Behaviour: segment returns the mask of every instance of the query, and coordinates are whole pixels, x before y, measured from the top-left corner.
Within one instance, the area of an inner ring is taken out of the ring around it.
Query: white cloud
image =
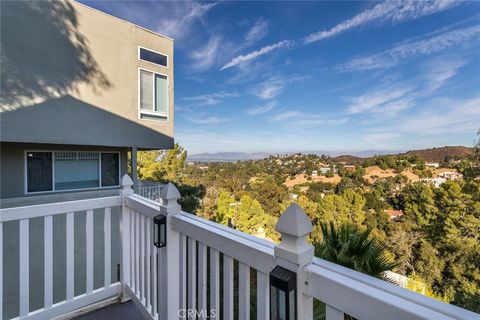
[[[277,106],[278,102],[274,100],[272,100],[263,105],[254,107],[247,110],[246,113],[249,115],[257,115],[266,113],[270,111]]]
[[[265,37],[268,32],[268,23],[265,19],[260,19],[255,22],[255,23],[251,28],[245,35],[245,39],[248,44],[252,44],[260,40]]]
[[[311,34],[304,39],[304,43],[308,44],[314,42],[334,36],[348,30],[373,22],[387,23],[386,22],[396,23],[404,21],[411,20],[427,15],[442,11],[460,3],[459,1],[446,0],[436,1],[411,1],[388,1],[377,4],[372,8],[364,11],[350,19],[338,24],[333,28],[326,30],[322,30],[315,33]]]
[[[283,89],[284,85],[284,81],[276,79],[271,79],[258,85],[252,92],[254,95],[262,99],[266,100],[274,98],[279,94],[280,94]]]
[[[379,53],[368,56],[355,58],[342,65],[337,66],[336,69],[340,71],[352,71],[367,70],[391,67],[400,63],[409,58],[436,53],[451,48],[457,49],[460,47],[468,47],[480,38],[480,26],[474,26],[451,31],[425,39],[419,40],[409,41]]]
[[[467,133],[478,130],[480,122],[480,97],[465,100],[445,99],[438,99],[433,102],[431,107],[424,111],[400,120],[400,122],[396,127],[400,128],[406,131],[425,135],[426,134]]]
[[[206,116],[199,114],[201,115],[197,115],[197,117],[189,117],[188,120],[189,121],[196,124],[203,125],[215,125],[226,122],[230,121],[231,120],[227,118],[223,118],[215,116]]]
[[[226,98],[235,98],[240,96],[237,92],[231,92],[221,91],[216,93],[187,97],[183,97],[182,100],[194,102],[196,106],[210,106],[215,105],[221,102]]]
[[[272,51],[281,48],[293,45],[293,41],[289,40],[283,40],[281,41],[271,45],[266,46],[260,49],[244,55],[240,55],[234,58],[229,62],[226,64],[222,66],[220,70],[224,70],[255,59]]]
[[[216,61],[220,47],[221,40],[220,36],[216,35],[211,37],[209,41],[202,47],[192,51],[190,56],[193,61],[191,68],[198,70],[205,70],[211,67]]]
[[[449,79],[455,76],[460,68],[466,65],[468,61],[464,59],[457,59],[449,57],[440,57],[442,58],[437,58],[430,61],[425,65],[424,77],[427,82],[426,91],[427,93],[431,93],[437,90],[443,86]]]
[[[281,121],[297,117],[302,115],[303,114],[299,111],[286,111],[272,116],[270,120],[273,121]]]
[[[376,144],[376,145],[388,142],[395,138],[399,137],[400,135],[399,133],[389,132],[377,132],[379,133],[369,134],[365,136],[365,140],[370,144]]]
[[[177,40],[184,37],[192,27],[194,23],[203,17],[210,9],[214,7],[217,3],[201,3],[190,1],[176,3],[171,1],[169,8],[164,11],[169,13],[159,18],[160,23],[158,27],[158,32],[169,36]]]
[[[372,111],[381,112],[382,108],[386,104],[387,111],[401,110],[408,105],[406,100],[396,100],[401,98],[405,99],[406,94],[412,91],[413,88],[405,85],[396,85],[372,90],[357,97],[352,97],[347,99],[350,103],[348,106],[348,113],[352,114]]]
[[[256,85],[251,91],[252,94],[261,99],[266,100],[272,99],[279,95],[287,84],[298,81],[304,81],[305,77],[294,75],[287,77],[282,77],[276,76],[269,79]]]

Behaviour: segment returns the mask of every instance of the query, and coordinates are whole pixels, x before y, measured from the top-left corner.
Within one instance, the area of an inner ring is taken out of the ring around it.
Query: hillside
[[[408,151],[403,155],[416,155],[420,156],[427,161],[438,162],[444,161],[446,157],[450,157],[452,159],[464,159],[473,154],[473,148],[466,147],[462,146],[444,146],[446,147],[433,148],[418,150],[414,150]]]

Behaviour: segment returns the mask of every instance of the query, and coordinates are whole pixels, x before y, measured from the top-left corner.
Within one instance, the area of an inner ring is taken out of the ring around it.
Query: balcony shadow
[[[107,89],[112,86],[105,74],[101,70],[90,52],[88,41],[78,30],[79,26],[78,15],[71,3],[64,1],[1,1],[1,68],[0,103],[3,109],[7,109],[12,105],[26,105],[22,102],[36,98],[44,100],[56,96],[63,95],[75,89],[78,83],[85,82],[97,88]]]
[[[69,95],[57,98],[53,98],[40,103],[8,111],[2,113],[0,119],[0,134],[3,142],[45,143],[79,145],[87,145],[121,147],[130,147],[135,146],[141,149],[169,149],[173,147],[174,138],[151,129],[139,123],[120,116],[79,100]]]

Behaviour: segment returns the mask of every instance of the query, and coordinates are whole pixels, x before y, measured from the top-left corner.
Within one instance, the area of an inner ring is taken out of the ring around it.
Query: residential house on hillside
[[[424,164],[428,167],[435,168],[439,168],[440,164],[437,162],[427,162]]]
[[[384,211],[386,212],[384,213],[388,214],[390,220],[395,220],[402,216],[403,215],[403,211],[402,210],[398,210],[388,209]]]
[[[461,173],[454,171],[445,171],[441,173],[440,172],[439,177],[443,178],[447,180],[459,180],[463,178],[463,176]]]

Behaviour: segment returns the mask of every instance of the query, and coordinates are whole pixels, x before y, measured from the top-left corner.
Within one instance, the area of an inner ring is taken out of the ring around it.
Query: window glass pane
[[[119,186],[119,153],[102,153],[102,164],[101,168],[102,186]]]
[[[140,70],[140,108],[145,110],[149,110],[153,111],[153,74],[150,72],[144,70]]]
[[[27,152],[27,191],[29,192],[52,191],[52,152]]]
[[[142,48],[140,48],[140,59],[164,66],[166,67],[167,65],[167,56]]]
[[[162,113],[166,113],[168,112],[167,91],[167,78],[164,76],[156,74],[155,76],[156,92],[155,91],[156,97],[156,111]]]
[[[55,152],[55,160],[54,164],[55,172],[55,190],[64,190],[88,188],[92,188],[99,187],[99,152]]]

